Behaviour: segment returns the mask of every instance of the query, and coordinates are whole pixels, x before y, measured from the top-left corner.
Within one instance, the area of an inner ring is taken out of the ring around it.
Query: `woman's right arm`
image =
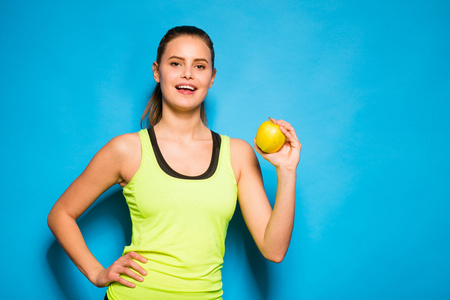
[[[47,221],[49,227],[69,257],[85,276],[96,286],[103,287],[114,281],[133,288],[134,284],[119,276],[125,274],[139,281],[144,279],[130,269],[134,269],[144,276],[146,275],[145,270],[137,264],[135,259],[145,263],[146,259],[137,253],[131,252],[119,259],[106,269],[102,266],[89,250],[86,244],[76,221],[101,194],[115,184],[124,181],[124,174],[130,173],[130,162],[138,153],[140,159],[140,144],[138,139],[139,145],[136,149],[136,142],[137,134],[129,134],[115,137],[97,153],[82,173],[67,189],[57,201],[49,213]]]

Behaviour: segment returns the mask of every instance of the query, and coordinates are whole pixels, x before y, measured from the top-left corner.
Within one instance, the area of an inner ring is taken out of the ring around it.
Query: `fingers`
[[[125,255],[129,255],[132,258],[141,262],[142,263],[147,263],[147,259],[143,256],[133,251],[130,252]],[[145,271],[141,266],[141,268],[145,273]],[[143,273],[141,272],[140,272],[141,274]],[[145,275],[147,274],[142,274]]]
[[[117,282],[125,286],[132,288],[136,287],[136,284],[127,280],[123,277],[121,276],[125,275],[134,280],[141,282],[144,280],[143,278],[131,270],[131,269],[124,267],[120,268],[118,268],[114,271],[118,272],[116,273],[111,274],[111,282]]]
[[[136,286],[135,283],[128,281],[120,275],[125,275],[139,282],[145,281],[144,280],[143,276],[146,276],[147,274],[146,270],[140,265],[136,261],[143,263],[147,263],[147,259],[141,255],[137,253],[132,251],[121,257],[117,260],[108,268],[108,272],[107,276],[110,282],[117,282],[123,285],[133,288]]]
[[[118,283],[131,288],[135,288],[137,286],[134,283],[130,282],[119,276],[118,275],[118,279],[114,281],[118,282]]]
[[[287,142],[291,144],[291,146],[298,147],[296,146],[301,147],[301,145],[299,141],[295,131],[291,124],[283,120],[277,120],[270,118],[272,122],[280,126],[280,129],[287,139],[286,143]]]
[[[293,137],[297,138],[295,131],[291,124],[283,120],[276,120],[275,123],[276,124],[280,126],[280,130],[283,130],[284,128],[284,132],[286,132],[290,134],[288,135],[295,136]]]

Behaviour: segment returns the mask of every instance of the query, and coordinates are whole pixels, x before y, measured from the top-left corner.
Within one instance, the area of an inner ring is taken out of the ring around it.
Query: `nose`
[[[191,69],[192,68],[186,67],[183,69],[182,78],[191,79],[193,79],[193,75]]]

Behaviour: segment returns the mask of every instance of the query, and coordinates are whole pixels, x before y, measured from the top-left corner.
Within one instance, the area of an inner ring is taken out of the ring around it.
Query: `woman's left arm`
[[[271,120],[279,125],[281,130],[286,135],[286,142],[277,153],[269,154],[263,152],[255,145],[255,149],[264,158],[276,167],[277,179],[277,190],[275,202],[273,209],[270,205],[265,192],[258,160],[251,146],[241,140],[234,140],[232,146],[232,165],[237,168],[238,196],[239,202],[244,219],[259,249],[265,258],[274,262],[279,262],[283,260],[289,246],[294,222],[296,177],[296,171],[300,156],[301,145],[292,126],[283,120]]]

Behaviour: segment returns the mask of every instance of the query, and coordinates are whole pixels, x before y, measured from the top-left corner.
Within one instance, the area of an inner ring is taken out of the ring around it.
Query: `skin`
[[[165,159],[174,170],[182,174],[193,176],[201,174],[208,168],[212,149],[212,143],[210,131],[200,119],[200,107],[215,79],[216,71],[212,66],[210,50],[200,38],[188,36],[181,36],[169,42],[159,64],[155,62],[153,66],[154,79],[161,84],[163,96],[163,115],[161,121],[154,127],[158,142]],[[146,258],[135,252],[131,252],[121,257],[107,268],[103,267],[88,249],[76,221],[102,193],[115,184],[126,186],[140,166],[141,150],[138,133],[130,133],[113,138],[96,154],[83,172],[67,189],[57,201],[48,216],[48,225],[70,258],[85,276],[96,286],[104,287],[114,281],[132,288],[136,286],[119,275],[125,274],[138,281],[144,281],[146,272],[136,261],[146,264]],[[238,194],[239,204],[245,221],[261,253],[269,260],[276,262],[282,262],[289,246],[294,220],[296,171],[300,156],[301,145],[292,126],[285,121],[272,119],[286,136],[286,143],[277,153],[269,154],[263,153],[255,144],[254,149],[265,159],[275,166],[277,175],[277,194],[273,210],[265,193],[259,164],[252,146],[240,139],[231,139],[231,162],[238,186]],[[176,88],[179,84],[196,86],[195,92],[181,91]]]

